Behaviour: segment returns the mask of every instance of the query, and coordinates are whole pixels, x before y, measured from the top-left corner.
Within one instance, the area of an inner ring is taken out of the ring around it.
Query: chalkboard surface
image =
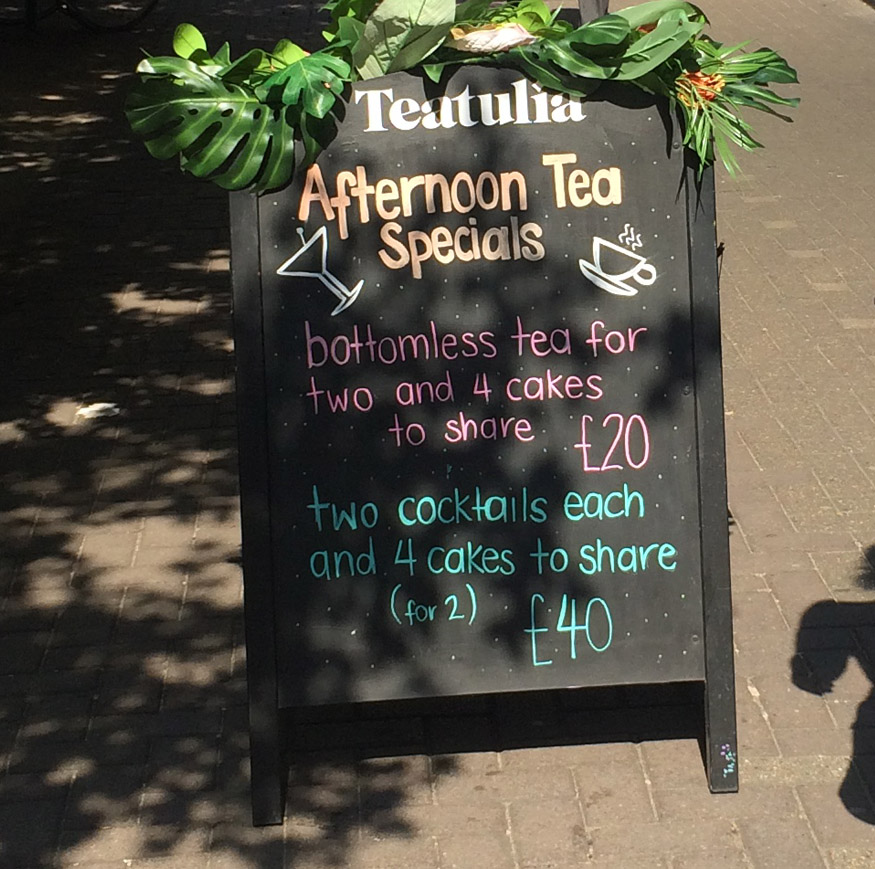
[[[404,73],[355,85],[340,133],[315,164],[288,188],[258,198],[271,553],[280,706],[540,688],[689,680],[704,678],[702,573],[692,312],[685,167],[678,136],[662,105],[609,93],[582,103],[544,92],[512,71],[471,69],[458,72],[444,91]]]

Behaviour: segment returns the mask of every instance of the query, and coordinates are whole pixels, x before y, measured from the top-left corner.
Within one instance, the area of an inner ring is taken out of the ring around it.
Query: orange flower
[[[692,106],[694,94],[703,101],[708,102],[713,101],[725,86],[726,82],[723,76],[719,74],[707,74],[700,71],[685,72],[676,80],[676,92],[678,99],[688,107]]]

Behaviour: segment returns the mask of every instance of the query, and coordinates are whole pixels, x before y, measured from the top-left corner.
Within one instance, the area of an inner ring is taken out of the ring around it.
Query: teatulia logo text
[[[356,87],[353,100],[357,104],[365,101],[366,125],[363,132],[411,131],[418,128],[432,130],[460,127],[516,125],[581,122],[586,118],[581,100],[574,97],[546,92],[537,84],[522,78],[512,84],[509,91],[472,94],[469,85],[455,97],[441,96],[421,102],[411,97],[395,98],[394,88],[372,89]]]

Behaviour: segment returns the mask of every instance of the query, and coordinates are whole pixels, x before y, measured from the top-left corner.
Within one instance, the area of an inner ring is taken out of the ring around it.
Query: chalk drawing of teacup
[[[646,261],[644,257],[618,245],[599,237],[593,237],[593,263],[580,258],[579,265],[584,275],[599,287],[616,295],[631,296],[637,294],[638,288],[630,285],[627,281],[634,280],[638,285],[651,286],[656,280],[656,269]]]

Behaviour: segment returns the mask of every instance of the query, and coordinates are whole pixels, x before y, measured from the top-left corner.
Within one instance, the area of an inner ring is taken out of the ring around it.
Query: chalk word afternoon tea
[[[487,170],[477,173],[462,170],[449,177],[442,173],[424,173],[374,180],[363,165],[340,171],[327,182],[321,166],[315,162],[306,173],[297,212],[298,221],[307,222],[315,210],[328,222],[336,222],[339,239],[349,238],[351,217],[361,225],[369,223],[374,213],[381,222],[379,259],[389,269],[409,268],[414,279],[423,278],[422,263],[431,260],[443,266],[455,262],[524,260],[537,261],[546,257],[542,225],[533,221],[520,222],[529,209],[530,199],[526,174],[516,170],[495,172]],[[619,167],[600,167],[591,172],[577,165],[576,153],[541,154],[541,165],[548,170],[548,183],[556,209],[617,206],[623,203],[623,176]],[[398,221],[437,213],[465,217],[461,225],[440,225],[408,229]],[[508,216],[502,226],[480,226],[480,217],[495,210]]]

